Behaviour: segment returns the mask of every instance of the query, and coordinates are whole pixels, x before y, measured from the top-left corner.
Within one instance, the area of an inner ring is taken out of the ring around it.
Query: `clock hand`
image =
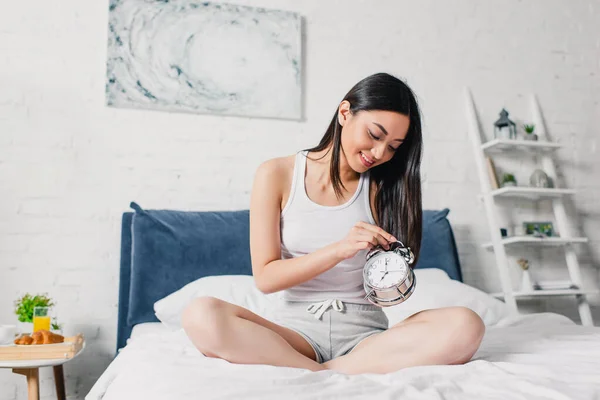
[[[378,286],[383,280],[388,273],[388,271],[386,271],[380,280],[375,286]],[[376,289],[372,289],[365,297],[366,298],[372,294],[375,290]]]
[[[386,271],[383,275],[381,279],[379,281],[375,286],[378,286],[383,280],[384,279],[388,272]],[[374,290],[373,288],[370,293]]]
[[[388,271],[386,271],[383,275],[381,279],[380,280],[377,285],[379,285],[383,280],[388,273]]]

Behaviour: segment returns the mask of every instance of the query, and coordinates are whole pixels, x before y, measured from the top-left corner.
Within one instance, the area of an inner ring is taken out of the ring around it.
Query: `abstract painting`
[[[109,11],[109,30],[107,58],[106,101],[108,106],[226,115],[289,119],[301,119],[301,19],[298,13],[220,3],[196,2],[188,0],[111,0]]]

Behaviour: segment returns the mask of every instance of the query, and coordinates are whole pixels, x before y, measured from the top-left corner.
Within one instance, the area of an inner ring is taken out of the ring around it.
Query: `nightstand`
[[[39,400],[39,368],[44,367],[53,367],[56,390],[58,400],[66,400],[65,386],[64,382],[63,365],[72,360],[81,354],[86,346],[84,340],[81,349],[70,358],[52,359],[32,359],[10,360],[0,360],[0,368],[11,368],[14,373],[23,375],[27,378],[28,390],[28,400]]]

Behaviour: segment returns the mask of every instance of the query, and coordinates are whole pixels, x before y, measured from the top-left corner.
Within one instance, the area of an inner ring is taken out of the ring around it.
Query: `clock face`
[[[364,275],[366,282],[376,288],[389,288],[397,285],[404,280],[408,273],[408,266],[401,256],[396,254],[385,254],[385,253],[376,256],[368,262],[365,268]]]

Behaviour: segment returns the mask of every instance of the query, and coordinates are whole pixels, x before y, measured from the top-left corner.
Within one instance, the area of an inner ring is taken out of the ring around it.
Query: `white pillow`
[[[415,274],[419,280],[420,283],[423,280],[432,283],[446,282],[450,279],[449,275],[444,270],[436,268],[426,268],[422,269],[418,269],[414,270]]]
[[[278,293],[266,295],[257,289],[252,276],[244,275],[224,275],[220,276],[211,276],[200,278],[154,303],[154,311],[158,319],[168,327],[174,330],[181,328],[181,316],[188,303],[194,298],[204,296],[212,296],[246,308],[263,317],[268,318],[268,304],[273,301],[271,296],[279,296]]]
[[[436,268],[415,269],[416,285],[415,292],[404,302],[394,306],[382,308],[387,316],[391,326],[422,310],[454,306],[464,306],[476,312],[482,319],[485,325],[495,325],[500,320],[510,314],[510,310],[505,303],[478,289],[458,281],[450,279],[444,271]],[[440,272],[446,275],[446,279],[442,279]]]
[[[415,291],[408,300],[398,305],[383,308],[390,322],[390,326],[422,310],[452,306],[464,306],[473,310],[483,319],[486,325],[496,324],[500,319],[509,314],[509,309],[504,303],[477,289],[457,281],[451,280],[443,270],[435,268],[415,269],[417,285]],[[175,330],[181,328],[181,316],[184,309],[192,299],[202,296],[212,296],[246,308],[270,320],[269,305],[280,296],[281,292],[265,295],[256,288],[253,277],[244,275],[225,275],[204,277],[190,283],[177,291],[154,303],[154,310],[157,318],[169,328]]]

